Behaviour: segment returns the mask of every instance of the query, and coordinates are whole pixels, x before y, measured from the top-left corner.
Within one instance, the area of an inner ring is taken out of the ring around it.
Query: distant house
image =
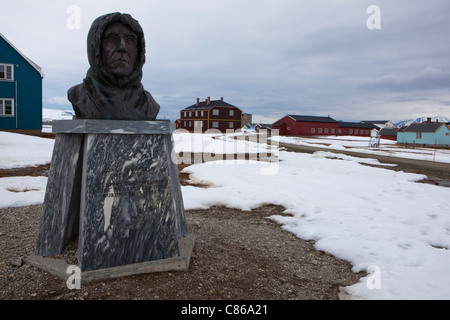
[[[242,110],[235,106],[228,103],[223,100],[223,97],[218,100],[211,100],[209,96],[205,101],[200,102],[200,98],[197,98],[197,103],[180,111],[180,128],[192,131],[204,132],[209,129],[217,129],[224,133],[228,130],[236,130],[241,128]]]
[[[397,129],[393,128],[384,128],[380,130],[379,135],[381,139],[385,139],[397,141]]]
[[[405,143],[418,145],[431,146],[437,145],[438,146],[450,146],[450,129],[446,124],[442,123],[414,123],[406,127],[399,129],[397,133],[397,143]]]
[[[23,132],[35,134],[40,134],[42,129],[42,80],[44,76],[40,67],[20,52],[5,36],[0,33],[0,130],[16,132]]]
[[[387,128],[394,128],[394,124],[392,121],[388,120],[366,120],[362,121],[359,122],[363,123],[367,123],[372,124],[376,126],[380,129]]]
[[[353,136],[370,137],[371,135],[371,131],[374,129],[378,128],[377,126],[371,123],[355,122],[339,122],[338,125],[338,135],[348,135]]]
[[[313,116],[297,115],[286,115],[286,116],[272,124],[272,129],[277,129],[279,135],[294,136],[307,136],[330,135],[335,135],[338,130],[338,122],[330,117]]]
[[[266,131],[270,132],[272,128],[272,124],[255,123],[253,124],[251,124],[255,129],[256,132],[259,132],[261,130],[268,130]]]
[[[247,123],[242,127],[242,131],[245,132],[260,132],[260,130],[266,130],[267,133],[270,133],[272,129],[272,124],[253,123]]]

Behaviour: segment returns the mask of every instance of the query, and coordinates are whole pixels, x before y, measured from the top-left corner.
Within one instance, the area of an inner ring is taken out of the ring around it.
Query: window
[[[195,117],[198,117],[198,111],[195,111]]]
[[[369,134],[369,130],[365,130],[365,134],[368,135]]]
[[[311,128],[311,133],[315,133],[315,128]]]
[[[186,122],[185,120],[183,126],[186,127]]]
[[[318,131],[319,134],[323,133],[322,132],[322,128],[319,128]]]
[[[327,135],[328,131],[328,128],[325,128],[324,130],[324,134],[325,132]]]
[[[187,112],[184,112],[184,117],[187,117]]]
[[[229,110],[229,115],[230,117],[234,116],[234,110]]]
[[[229,122],[229,128],[233,128],[233,122]]]
[[[202,128],[203,126],[203,121],[194,121],[194,127],[197,128]]]
[[[359,129],[355,129],[355,134],[358,134],[359,131],[357,130]]]
[[[332,135],[333,134],[335,133],[335,129],[333,127],[331,130]]]
[[[213,109],[213,115],[215,116],[219,115],[219,109]]]
[[[212,124],[213,129],[214,128],[218,128],[219,126],[219,122],[217,121],[213,121]]]
[[[349,129],[349,134],[353,134],[353,129]]]
[[[191,112],[189,112],[189,117],[191,117]]]
[[[204,115],[204,111],[201,111],[201,117],[205,116]]]
[[[422,139],[422,132],[416,132],[416,139]]]
[[[13,65],[9,64],[0,64],[0,80],[8,80],[12,81],[13,79]]]
[[[14,99],[0,99],[0,116],[13,116],[14,114],[14,107],[13,109],[14,103]]]

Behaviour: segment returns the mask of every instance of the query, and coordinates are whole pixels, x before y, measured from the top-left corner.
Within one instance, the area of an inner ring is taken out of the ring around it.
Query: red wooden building
[[[197,98],[197,103],[180,111],[179,128],[185,129],[190,131],[199,132],[204,132],[209,129],[217,129],[224,133],[228,130],[236,130],[242,127],[241,120],[242,122],[242,112],[239,108],[224,101],[222,96],[219,100],[210,100],[209,96],[205,101],[200,102],[200,98]]]
[[[278,135],[295,136],[307,136],[330,135],[335,135],[338,131],[338,122],[330,117],[311,116],[297,115],[288,115],[283,118],[272,124],[272,129],[278,129]]]

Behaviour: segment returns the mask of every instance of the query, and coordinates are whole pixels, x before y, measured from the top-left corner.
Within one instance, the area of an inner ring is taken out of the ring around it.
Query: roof
[[[356,128],[373,129],[378,127],[371,123],[367,123],[347,122],[339,122],[338,125],[340,127],[347,127]]]
[[[366,120],[362,121],[359,122],[363,123],[372,123],[372,124],[376,123],[380,124],[383,123],[383,124],[391,121],[389,120]]]
[[[180,111],[189,111],[204,110],[208,110],[215,107],[230,107],[237,108],[237,107],[226,102],[221,100],[210,100],[210,102],[208,105],[206,101],[199,102],[199,105],[195,104],[186,108]]]
[[[392,128],[384,128],[380,130],[379,135],[381,135],[396,136],[397,134],[397,130]]]
[[[272,126],[272,124],[260,123],[253,123],[251,124],[253,127],[258,126],[271,128]]]
[[[287,115],[292,118],[296,121],[313,122],[332,122],[330,123],[337,122],[337,121],[328,116],[329,117],[314,116],[296,115]]]
[[[410,125],[403,131],[406,132],[435,132],[442,126],[444,126],[444,123],[414,123]]]
[[[39,66],[27,57],[16,48],[2,33],[0,33],[0,37],[6,42],[20,55],[34,68],[35,68],[42,78],[44,77],[44,74]]]

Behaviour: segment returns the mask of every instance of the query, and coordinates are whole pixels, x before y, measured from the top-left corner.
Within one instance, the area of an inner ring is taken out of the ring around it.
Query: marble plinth
[[[61,141],[73,141],[73,143],[55,143],[54,157],[61,160],[53,163],[47,187],[46,197],[51,203],[44,205],[36,251],[36,256],[45,256],[59,254],[67,242],[78,232],[79,243],[78,254],[78,263],[83,272],[149,261],[173,258],[179,256],[178,239],[187,235],[187,230],[180,186],[173,148],[172,133],[174,128],[169,121],[80,120],[55,121],[53,129]],[[74,149],[80,150],[75,158]],[[61,212],[60,208],[67,208]]]
[[[79,226],[79,215],[81,195],[80,193],[81,185],[83,146],[83,135],[77,135],[60,133],[56,135],[51,165],[48,178],[41,219],[36,248],[36,255],[47,256],[60,254],[64,247],[72,240],[78,236]]]

